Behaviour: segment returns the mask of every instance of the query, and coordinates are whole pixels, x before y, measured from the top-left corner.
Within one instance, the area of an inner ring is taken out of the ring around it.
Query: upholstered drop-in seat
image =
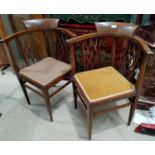
[[[19,75],[23,77],[25,77],[31,81],[36,83],[42,86],[44,86],[48,85],[48,84],[53,82],[56,78],[63,76],[63,75],[71,70],[71,66],[70,65],[63,62],[61,62],[53,58],[49,57],[47,57],[36,63],[30,66],[20,70]]]
[[[75,81],[82,91],[85,96],[88,100],[90,102],[103,101],[110,97],[116,97],[114,96],[129,94],[129,93],[133,94],[135,93],[135,89],[133,84],[131,83],[117,71],[117,70],[110,66],[106,67],[99,69],[77,73],[74,77]]]

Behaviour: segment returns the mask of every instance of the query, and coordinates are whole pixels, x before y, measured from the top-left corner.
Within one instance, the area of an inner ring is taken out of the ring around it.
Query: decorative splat
[[[27,35],[23,35],[17,38],[16,40],[19,45],[19,46],[21,50],[20,52],[23,57],[24,60],[26,64],[26,66],[28,66],[32,64],[33,64],[39,60],[39,57],[37,51],[38,50],[35,42],[34,36],[30,34],[25,34]]]
[[[69,58],[68,49],[66,44],[66,40],[70,38],[71,37],[65,34],[66,33],[58,32],[57,30],[56,35],[56,59],[66,62],[69,62]]]

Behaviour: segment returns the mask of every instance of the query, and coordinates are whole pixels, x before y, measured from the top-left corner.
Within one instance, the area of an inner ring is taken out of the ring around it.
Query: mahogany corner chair
[[[51,57],[41,57],[38,53],[38,51],[42,50],[38,44],[40,40],[37,37],[38,33],[47,34],[45,33],[51,34],[49,33],[54,32],[57,37],[60,50],[61,52],[62,48],[64,53],[66,49],[61,47],[61,42],[63,44],[62,45],[66,45],[66,39],[69,38],[76,36],[71,32],[65,29],[61,28],[45,28],[43,29],[32,29],[20,31],[0,40],[0,43],[4,44],[8,50],[8,51],[13,69],[16,75],[23,92],[28,103],[30,105],[30,101],[27,92],[26,88],[27,88],[33,91],[45,99],[45,101],[50,120],[51,121],[53,121],[51,104],[50,103],[50,98],[60,91],[61,90],[71,82],[72,66],[71,64],[62,62],[62,61],[56,59]],[[65,79],[67,79],[66,83],[50,94],[48,90],[52,87],[59,82]],[[19,61],[14,54],[16,49],[15,46],[18,47],[18,51],[23,61]]]
[[[91,139],[92,133],[92,127],[93,117],[129,106],[131,106],[128,121],[128,126],[131,123],[138,99],[140,95],[143,90],[143,79],[147,62],[150,55],[154,54],[143,40],[136,36],[122,34],[120,33],[101,32],[99,33],[92,33],[79,36],[66,40],[70,48],[70,51],[76,55],[76,52],[82,51],[81,63],[82,65],[82,72],[77,73],[73,76],[74,100],[75,108],[77,108],[77,97],[79,96],[83,104],[82,105],[86,111],[88,122],[88,138]],[[129,103],[117,105],[111,108],[111,103],[125,98],[129,98]],[[116,56],[117,44],[119,39],[121,40],[121,44],[119,45],[120,55],[118,60]],[[104,108],[104,105],[108,105],[109,107],[105,109],[100,108],[102,105]],[[76,63],[77,61],[75,55],[72,61]],[[73,69],[76,70],[76,64]]]

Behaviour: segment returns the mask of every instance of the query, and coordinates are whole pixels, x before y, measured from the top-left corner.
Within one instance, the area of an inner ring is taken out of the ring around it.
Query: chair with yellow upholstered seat
[[[77,52],[82,52],[81,60],[82,64],[81,64],[83,71],[75,74],[73,78],[74,102],[76,109],[77,107],[77,96],[79,96],[85,108],[88,120],[88,136],[91,140],[92,130],[92,124],[93,116],[96,116],[122,108],[129,106],[131,106],[128,123],[130,125],[136,106],[139,97],[142,90],[143,75],[144,75],[146,65],[148,60],[149,54],[153,54],[149,48],[144,41],[139,38],[135,36],[124,35],[115,33],[108,33],[94,33],[82,35],[71,39],[67,40],[67,42],[70,48],[70,52],[75,56]],[[116,52],[117,42],[118,38],[122,40],[122,44],[119,46],[121,59],[117,60]],[[126,98],[130,99],[128,103],[111,106],[111,102],[112,103],[121,99],[126,99]],[[72,62],[75,62],[74,69],[76,72],[76,57],[74,56]],[[119,64],[119,69],[116,65],[116,59]],[[105,106],[104,105],[108,106],[108,108],[101,109]]]

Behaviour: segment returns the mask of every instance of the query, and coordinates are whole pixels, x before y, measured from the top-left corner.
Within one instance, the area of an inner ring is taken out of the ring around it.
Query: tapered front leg
[[[43,89],[43,93],[45,100],[46,106],[49,116],[51,122],[53,122],[53,119],[51,107],[49,94],[47,89]]]
[[[87,110],[87,114],[88,124],[88,139],[91,140],[92,134],[92,127],[93,119],[93,115],[92,108],[89,106]]]

